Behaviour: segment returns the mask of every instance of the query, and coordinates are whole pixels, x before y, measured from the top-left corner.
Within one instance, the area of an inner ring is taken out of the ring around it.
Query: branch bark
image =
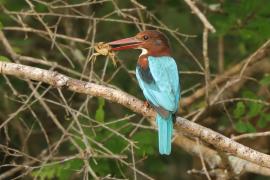
[[[193,12],[194,13],[196,14],[203,24],[205,28],[206,28],[212,32],[213,33],[217,32],[216,31],[215,29],[210,23],[204,15],[195,4],[196,3],[191,0],[185,0],[185,1],[191,9]]]
[[[123,91],[100,85],[94,83],[77,80],[56,72],[33,67],[14,63],[6,62],[0,62],[0,73],[3,74],[10,75],[25,79],[29,79],[37,81],[46,83],[58,88],[65,88],[71,91],[75,92],[89,95],[94,96],[100,96],[110,101],[118,103],[130,109],[135,112],[143,115],[153,120],[156,114],[154,110],[150,108],[145,107],[142,102],[135,97],[124,92]],[[186,134],[190,137],[197,137],[206,142],[212,145],[216,148],[220,150],[231,154],[240,158],[254,163],[253,165],[261,166],[266,167],[270,172],[270,156],[259,152],[234,141],[208,128],[202,126],[180,117],[177,117],[176,125],[177,129]]]

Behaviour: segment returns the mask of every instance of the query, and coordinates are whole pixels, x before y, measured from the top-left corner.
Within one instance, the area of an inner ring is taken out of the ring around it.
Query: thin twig
[[[208,180],[211,180],[211,178],[206,167],[203,155],[202,154],[200,148],[201,150],[201,147],[200,142],[198,138],[196,138],[197,145],[199,149],[200,154],[199,158],[200,156],[201,163],[203,168],[203,172],[204,171],[206,176]]]
[[[205,76],[205,87],[206,91],[205,96],[207,105],[209,105],[210,102],[209,97],[209,84],[211,79],[210,78],[210,66],[208,54],[208,30],[205,26],[203,33],[203,52],[204,66],[205,66],[204,68],[205,72],[204,70]]]
[[[213,33],[217,32],[216,31],[215,29],[210,23],[204,15],[195,4],[192,0],[185,0],[185,1],[189,6],[192,10],[194,14],[195,13],[201,21],[203,23],[204,27],[205,27]]]

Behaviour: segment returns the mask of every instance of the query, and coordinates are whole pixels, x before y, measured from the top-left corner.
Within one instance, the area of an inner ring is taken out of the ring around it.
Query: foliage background
[[[88,97],[63,90],[58,91],[38,82],[25,82],[14,77],[0,76],[0,92],[0,124],[12,117],[9,123],[0,129],[0,172],[4,173],[22,165],[27,165],[33,167],[13,173],[9,178],[14,178],[19,176],[23,179],[35,178],[44,179],[66,179],[91,178],[82,155],[89,150],[94,156],[87,161],[95,173],[99,177],[134,178],[142,179],[146,177],[133,171],[129,166],[136,164],[136,169],[156,179],[205,179],[202,174],[186,173],[192,169],[202,169],[199,157],[193,156],[175,146],[171,155],[167,157],[159,156],[157,149],[157,133],[144,118],[117,104],[107,102],[102,98]],[[105,42],[135,35],[139,31],[145,29],[159,29],[168,35],[173,49],[173,55],[177,62],[181,75],[182,97],[188,97],[197,89],[204,86],[204,73],[186,50],[181,43],[188,47],[201,64],[203,64],[202,47],[202,38],[203,26],[197,16],[191,13],[190,8],[181,0],[136,1],[117,0],[91,1],[82,0],[54,1],[31,0],[27,1],[7,0],[0,0],[0,28],[6,35],[14,50],[20,54],[39,58],[49,62],[57,63],[57,68],[54,63],[49,66],[35,62],[23,62],[26,64],[48,69],[53,69],[75,78],[96,82],[121,89],[143,100],[143,96],[133,75],[139,51],[126,51],[118,54],[118,64],[116,68],[106,57],[93,57],[93,44],[101,41]],[[222,0],[217,1],[211,0],[204,1],[196,0],[198,6],[217,30],[215,34],[209,34],[209,53],[211,77],[212,79],[248,57],[269,39],[270,25],[270,0],[238,0],[234,1]],[[269,58],[260,64],[266,66],[262,71],[257,65],[246,81],[225,91],[223,99],[225,108],[215,108],[199,119],[197,122],[229,136],[245,133],[269,131],[270,75]],[[269,136],[240,139],[239,142],[263,152],[269,153]],[[70,135],[64,135],[51,119],[46,110],[36,101],[36,97],[32,93],[35,87],[40,95],[44,93],[42,97],[59,121],[68,131]],[[207,106],[203,97],[178,112],[182,116],[191,116],[197,109]],[[241,179],[264,179],[268,178],[259,175],[244,173]],[[0,61],[13,61],[0,45]],[[54,33],[80,38],[80,42],[70,38],[64,38],[54,37]],[[88,146],[83,139],[84,134],[88,137]],[[40,32],[48,32],[47,28],[51,29],[52,35]],[[70,126],[75,118],[81,126],[76,123]],[[85,3],[79,6],[68,6],[68,5]],[[31,28],[27,33],[23,28]],[[35,6],[31,9],[29,2]],[[45,25],[39,20],[38,16],[42,19]],[[74,17],[64,17],[69,14]],[[147,8],[142,9],[140,4]],[[63,14],[61,16],[51,14]]]

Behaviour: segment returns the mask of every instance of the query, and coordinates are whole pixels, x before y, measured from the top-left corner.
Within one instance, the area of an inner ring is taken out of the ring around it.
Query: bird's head
[[[158,31],[154,30],[149,30],[138,33],[136,36],[128,38],[118,40],[107,43],[111,46],[111,50],[116,51],[130,49],[142,49],[142,54],[144,54],[154,56],[170,56],[170,48],[168,40],[166,36],[162,33]]]

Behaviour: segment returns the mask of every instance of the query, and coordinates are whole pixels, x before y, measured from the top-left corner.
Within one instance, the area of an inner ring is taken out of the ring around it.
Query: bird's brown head
[[[138,33],[136,36],[119,40],[114,41],[107,43],[112,47],[111,50],[116,51],[120,50],[133,49],[142,49],[142,54],[145,54],[151,56],[169,56],[171,55],[170,46],[167,37],[162,33],[158,31],[154,30],[149,30]]]

